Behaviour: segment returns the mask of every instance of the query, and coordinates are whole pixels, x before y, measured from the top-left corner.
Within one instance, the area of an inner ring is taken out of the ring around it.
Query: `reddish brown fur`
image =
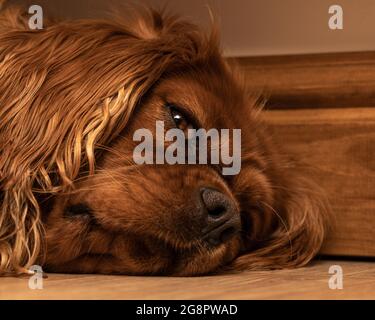
[[[209,37],[189,23],[151,11],[137,17],[131,26],[121,22],[97,21],[78,21],[52,24],[42,31],[28,31],[19,10],[11,9],[0,14],[0,190],[0,237],[0,273],[24,272],[31,264],[42,263],[50,271],[146,274],[196,275],[214,271],[224,266],[238,270],[293,267],[305,265],[317,254],[324,238],[326,225],[325,206],[312,184],[301,177],[295,165],[286,160],[273,144],[259,116],[261,110],[255,98],[246,96],[243,81],[221,56],[214,31]],[[239,176],[223,177],[210,165],[135,165],[131,157],[135,144],[131,138],[137,128],[147,128],[153,131],[157,120],[164,120],[167,126],[174,127],[164,106],[166,102],[173,102],[186,107],[203,128],[237,128],[242,130],[242,168]],[[199,223],[192,216],[194,209],[192,198],[198,188],[209,186],[229,196],[241,212],[242,233],[213,249],[205,248],[195,231]],[[67,207],[80,203],[89,203],[95,218],[95,225],[82,219],[67,219],[63,215]]]

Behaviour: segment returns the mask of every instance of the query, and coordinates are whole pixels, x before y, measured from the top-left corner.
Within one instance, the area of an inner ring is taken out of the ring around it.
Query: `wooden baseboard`
[[[312,169],[314,173],[314,178],[327,193],[335,216],[335,225],[322,251],[324,254],[348,256],[364,256],[375,257],[375,108],[347,108],[341,109],[274,110],[266,111],[264,116],[277,142],[290,154],[304,163],[310,174]]]

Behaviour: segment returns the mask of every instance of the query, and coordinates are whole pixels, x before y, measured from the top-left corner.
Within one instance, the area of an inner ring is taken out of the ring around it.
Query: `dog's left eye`
[[[194,126],[191,121],[190,121],[188,116],[187,116],[174,105],[170,104],[168,104],[167,107],[169,108],[171,116],[177,128],[178,128],[184,131],[194,128]]]
[[[93,213],[90,207],[89,208],[86,204],[80,203],[78,204],[69,206],[65,209],[64,216],[64,217],[68,218],[81,217],[92,217],[93,215]]]

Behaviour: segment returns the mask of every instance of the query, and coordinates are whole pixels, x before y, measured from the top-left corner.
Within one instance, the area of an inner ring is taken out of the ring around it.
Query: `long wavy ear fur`
[[[309,262],[318,254],[324,239],[327,232],[327,220],[329,220],[327,203],[322,198],[322,194],[313,192],[310,187],[315,188],[310,182],[301,182],[296,182],[301,186],[295,186],[288,196],[283,208],[284,212],[279,218],[280,220],[276,229],[266,242],[258,249],[240,256],[229,268],[236,270],[255,270],[276,269],[298,267],[304,266]]]
[[[270,160],[269,169],[269,181],[273,194],[266,208],[273,217],[275,222],[272,231],[269,230],[267,234],[255,249],[247,252],[235,260],[229,268],[233,270],[258,270],[288,268],[304,266],[319,253],[326,236],[330,230],[333,220],[329,204],[325,194],[314,181],[304,178],[312,176],[315,169],[294,161],[290,161],[286,155],[268,138],[269,133],[264,141],[265,153]]]
[[[37,196],[54,194],[74,187],[74,181],[85,166],[92,174],[95,169],[96,144],[109,144],[124,129],[134,109],[142,97],[161,76],[171,68],[205,58],[217,53],[214,44],[218,39],[204,37],[194,26],[174,18],[165,18],[160,14],[151,10],[138,17],[138,25],[134,27],[123,22],[105,21],[74,21],[54,24],[40,31],[27,31],[25,21],[18,18],[19,10],[8,9],[0,13],[0,38],[0,274],[26,272],[29,266],[42,260],[43,248],[43,229]]]

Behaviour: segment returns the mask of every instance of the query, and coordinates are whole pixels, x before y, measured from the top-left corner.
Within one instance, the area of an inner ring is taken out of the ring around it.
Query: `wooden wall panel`
[[[375,52],[358,52],[356,53],[340,53],[282,56],[253,57],[236,59],[239,63],[247,78],[248,89],[252,92],[260,92],[269,97],[267,108],[271,109],[312,108],[364,107],[375,106]]]
[[[341,109],[270,110],[265,112],[265,118],[276,140],[292,155],[306,165],[306,172],[314,177],[328,195],[335,217],[335,225],[321,253],[336,255],[363,256],[370,256],[375,257],[375,108],[347,108]]]

